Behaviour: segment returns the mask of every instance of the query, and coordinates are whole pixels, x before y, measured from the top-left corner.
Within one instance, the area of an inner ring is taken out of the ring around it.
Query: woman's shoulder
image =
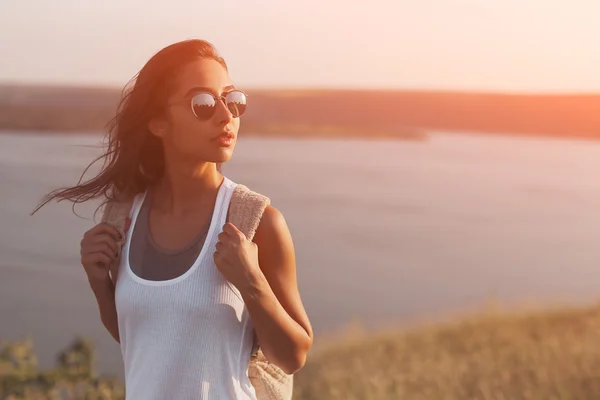
[[[242,183],[236,183],[230,206],[230,221],[239,228],[250,238],[254,238],[256,242],[269,243],[275,241],[281,241],[281,236],[285,236],[289,235],[288,227],[285,219],[281,211],[272,204],[270,197],[259,189],[254,188]]]

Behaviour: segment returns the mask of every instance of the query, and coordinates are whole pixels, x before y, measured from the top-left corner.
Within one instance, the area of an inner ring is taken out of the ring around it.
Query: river
[[[223,168],[228,177],[265,194],[284,213],[293,235],[297,251],[299,286],[317,335],[344,328],[351,321],[359,321],[369,329],[475,307],[492,298],[508,302],[569,302],[596,301],[600,288],[600,142],[479,135],[433,133],[428,141],[344,141],[241,138],[232,161]],[[55,354],[79,334],[92,338],[97,345],[99,370],[113,374],[122,374],[119,348],[100,324],[95,302],[78,261],[80,236],[92,223],[93,205],[77,207],[82,219],[72,214],[70,203],[50,204],[32,217],[28,215],[42,195],[53,188],[75,183],[83,169],[99,151],[91,146],[98,143],[101,136],[17,134],[6,132],[0,135],[1,228],[0,233],[0,338],[14,339],[32,336],[43,368],[52,365]]]

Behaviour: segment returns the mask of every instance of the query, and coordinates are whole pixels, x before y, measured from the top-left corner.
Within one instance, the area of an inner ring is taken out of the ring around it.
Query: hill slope
[[[600,95],[534,95],[456,92],[421,92],[350,90],[250,90],[248,111],[243,119],[242,132],[246,134],[293,136],[423,138],[423,133],[429,130],[464,131],[571,137],[576,138],[600,138]],[[110,88],[0,86],[0,129],[56,131],[100,131],[114,114],[121,91]]]
[[[600,400],[600,305],[588,308],[517,314],[492,314],[476,316],[457,322],[389,334],[336,346],[314,355],[296,378],[296,399],[345,400],[425,400],[476,400],[508,399],[513,400]]]
[[[337,343],[311,355],[307,364],[295,377],[295,400],[494,400],[499,399],[522,400],[600,400],[600,304],[589,307],[515,314],[486,313],[451,322],[389,333]],[[117,400],[123,398],[122,386],[110,379],[95,376],[91,363],[94,358],[91,343],[78,339],[58,357],[58,369],[45,372],[36,371],[35,356],[29,343],[8,345],[3,352],[0,344],[0,400],[5,400],[8,393],[39,393],[41,399],[50,399],[42,394],[62,390],[72,394],[69,399],[92,399]],[[76,393],[85,393],[90,397],[78,397]],[[17,395],[10,399],[23,399]]]

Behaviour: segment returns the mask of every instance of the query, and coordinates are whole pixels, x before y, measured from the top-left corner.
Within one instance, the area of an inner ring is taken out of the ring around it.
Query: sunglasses
[[[208,92],[201,92],[194,95],[191,100],[191,108],[194,115],[198,120],[205,121],[211,118],[215,113],[218,101],[222,101],[234,118],[238,118],[242,116],[246,110],[247,106],[247,96],[243,91],[235,89],[237,90],[232,90],[220,96],[216,96]]]

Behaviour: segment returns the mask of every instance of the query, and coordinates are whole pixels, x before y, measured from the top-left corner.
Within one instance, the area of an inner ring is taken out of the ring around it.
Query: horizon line
[[[490,95],[542,96],[565,97],[579,96],[592,97],[600,96],[600,91],[581,91],[575,90],[571,91],[553,90],[506,90],[446,88],[427,88],[407,87],[403,88],[397,87],[357,86],[329,86],[305,85],[301,86],[247,85],[243,85],[243,90],[248,91],[261,92],[385,92],[408,93],[426,93],[465,94]],[[0,89],[8,87],[37,88],[45,88],[92,89],[102,89],[107,90],[122,91],[129,82],[127,82],[120,86],[116,84],[88,83],[39,82],[13,81],[6,81],[0,79]]]

